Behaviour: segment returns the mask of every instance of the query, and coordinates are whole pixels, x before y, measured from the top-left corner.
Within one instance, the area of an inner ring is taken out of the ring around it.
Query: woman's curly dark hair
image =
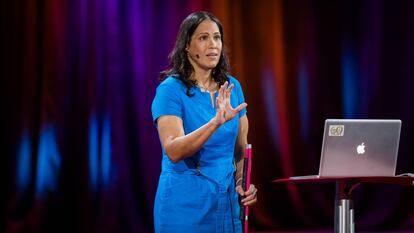
[[[208,12],[202,11],[191,13],[182,23],[177,36],[177,37],[174,49],[172,51],[169,56],[170,62],[170,68],[161,72],[160,77],[161,82],[169,76],[173,76],[182,81],[187,88],[186,94],[191,97],[190,89],[197,85],[196,81],[189,79],[194,70],[188,59],[186,49],[190,42],[193,34],[199,24],[205,20],[210,20],[216,23],[219,29],[223,46],[218,64],[212,71],[212,79],[220,86],[224,84],[228,79],[227,75],[229,68],[229,61],[224,46],[224,37],[223,28],[219,20],[215,16]]]

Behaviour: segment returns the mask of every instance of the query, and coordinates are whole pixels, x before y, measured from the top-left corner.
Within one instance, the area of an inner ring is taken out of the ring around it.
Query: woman
[[[239,211],[238,194],[243,205],[252,205],[257,201],[256,196],[257,189],[252,184],[246,193],[241,186],[244,149],[247,142],[248,123],[242,89],[238,81],[228,74],[228,59],[223,48],[223,30],[218,18],[207,12],[195,12],[187,17],[181,24],[174,49],[171,53],[171,69],[161,72],[160,78],[162,82],[158,87],[152,106],[153,119],[157,127],[162,147],[162,170],[159,181],[154,208],[155,232],[241,232],[241,223],[239,219]]]

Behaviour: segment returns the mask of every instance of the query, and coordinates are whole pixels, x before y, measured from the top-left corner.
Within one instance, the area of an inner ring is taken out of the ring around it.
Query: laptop
[[[326,119],[325,124],[319,170],[319,175],[299,176],[289,177],[292,179],[297,179],[327,177],[349,177],[372,176],[395,176],[401,126],[401,120],[353,119]]]

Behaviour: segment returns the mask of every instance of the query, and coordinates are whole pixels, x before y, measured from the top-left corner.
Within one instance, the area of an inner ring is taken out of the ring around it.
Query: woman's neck
[[[197,85],[204,89],[208,91],[215,91],[217,88],[217,86],[214,80],[212,79],[211,74],[211,70],[208,71],[198,72],[193,73],[193,77],[192,78],[197,81]]]
[[[211,70],[195,69],[194,73],[193,74],[193,80],[194,78],[197,82],[205,84],[211,80],[211,75],[212,71]]]
[[[212,81],[211,74],[211,70],[206,71],[202,70],[197,70],[193,73],[193,77],[192,78],[198,82],[196,83],[198,83],[205,86],[209,86],[213,80]]]

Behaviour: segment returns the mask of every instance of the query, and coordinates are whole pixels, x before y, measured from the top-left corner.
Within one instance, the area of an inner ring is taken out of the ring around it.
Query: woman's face
[[[205,70],[210,70],[216,67],[219,61],[221,55],[222,47],[221,35],[218,27],[216,23],[210,20],[203,20],[196,29],[191,38],[191,40],[187,48],[188,54],[188,59],[196,71],[198,67],[199,68]]]

